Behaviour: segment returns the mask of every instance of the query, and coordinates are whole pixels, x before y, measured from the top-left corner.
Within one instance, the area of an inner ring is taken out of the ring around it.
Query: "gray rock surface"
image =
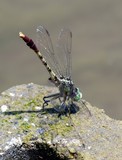
[[[54,159],[65,160],[69,159],[80,160],[122,160],[122,122],[112,119],[106,115],[102,109],[99,109],[86,102],[86,104],[91,113],[91,116],[83,104],[77,104],[79,108],[78,112],[74,114],[62,115],[59,119],[57,113],[53,105],[49,105],[44,112],[42,110],[43,96],[48,94],[55,93],[58,89],[51,87],[45,87],[31,83],[29,84],[25,84],[18,86],[13,87],[1,93],[0,100],[0,160],[39,160],[37,159],[44,160]]]

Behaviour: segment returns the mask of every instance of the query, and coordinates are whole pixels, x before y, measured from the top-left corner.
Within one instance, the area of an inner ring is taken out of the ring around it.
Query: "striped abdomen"
[[[19,35],[25,42],[27,45],[28,46],[36,53],[44,65],[47,69],[51,77],[48,79],[51,81],[56,84],[54,85],[56,85],[59,83],[59,79],[58,78],[47,63],[43,56],[42,55],[33,41],[33,40],[28,37],[21,32],[20,31]]]

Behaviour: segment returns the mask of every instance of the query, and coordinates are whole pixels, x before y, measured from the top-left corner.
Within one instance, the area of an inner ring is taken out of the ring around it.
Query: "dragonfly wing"
[[[72,39],[72,33],[69,29],[65,28],[63,29],[62,29],[59,35],[57,44],[56,49],[57,47],[57,58],[60,62],[61,74],[65,77],[70,77],[71,75],[71,55]]]
[[[88,107],[87,104],[88,103],[84,100],[82,99],[77,102],[72,102],[77,106],[78,106],[80,111],[82,111],[80,113],[84,116],[88,117],[92,116],[91,113],[91,112]]]
[[[61,76],[60,73],[59,65],[55,55],[52,43],[49,32],[42,26],[38,26],[40,27],[37,27],[37,45],[40,51],[44,58],[47,62],[48,64],[55,73],[57,76]]]

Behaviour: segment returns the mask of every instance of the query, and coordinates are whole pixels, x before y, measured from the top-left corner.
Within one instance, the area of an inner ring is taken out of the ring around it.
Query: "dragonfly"
[[[48,31],[45,27],[41,26],[38,26],[36,31],[37,33],[37,46],[34,42],[34,41],[27,36],[21,32],[19,34],[20,38],[22,38],[25,42],[37,55],[49,73],[50,76],[49,81],[50,81],[58,88],[58,92],[53,94],[49,95],[43,97],[43,111],[47,105],[52,102],[57,102],[58,100],[58,107],[55,106],[55,110],[59,113],[59,117],[63,114],[69,112],[69,113],[74,112],[76,113],[77,111],[76,103],[81,104],[82,104],[82,109],[84,108],[85,111],[90,115],[91,115],[91,113],[87,106],[82,98],[82,94],[79,89],[80,88],[76,87],[73,81],[71,76],[72,64],[71,59],[72,37],[72,33],[68,28],[64,28],[60,31],[57,42],[56,47],[57,54],[55,54],[52,42],[50,35]]]

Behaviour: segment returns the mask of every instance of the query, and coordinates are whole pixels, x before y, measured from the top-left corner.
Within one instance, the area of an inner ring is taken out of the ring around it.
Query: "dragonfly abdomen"
[[[51,68],[50,67],[43,56],[42,56],[41,52],[40,52],[35,44],[32,39],[31,40],[28,36],[24,35],[21,31],[19,34],[19,35],[25,42],[27,45],[28,46],[37,54],[39,58],[42,62],[48,71],[51,77],[51,81],[56,84],[57,84],[59,80],[58,79],[58,78]]]

